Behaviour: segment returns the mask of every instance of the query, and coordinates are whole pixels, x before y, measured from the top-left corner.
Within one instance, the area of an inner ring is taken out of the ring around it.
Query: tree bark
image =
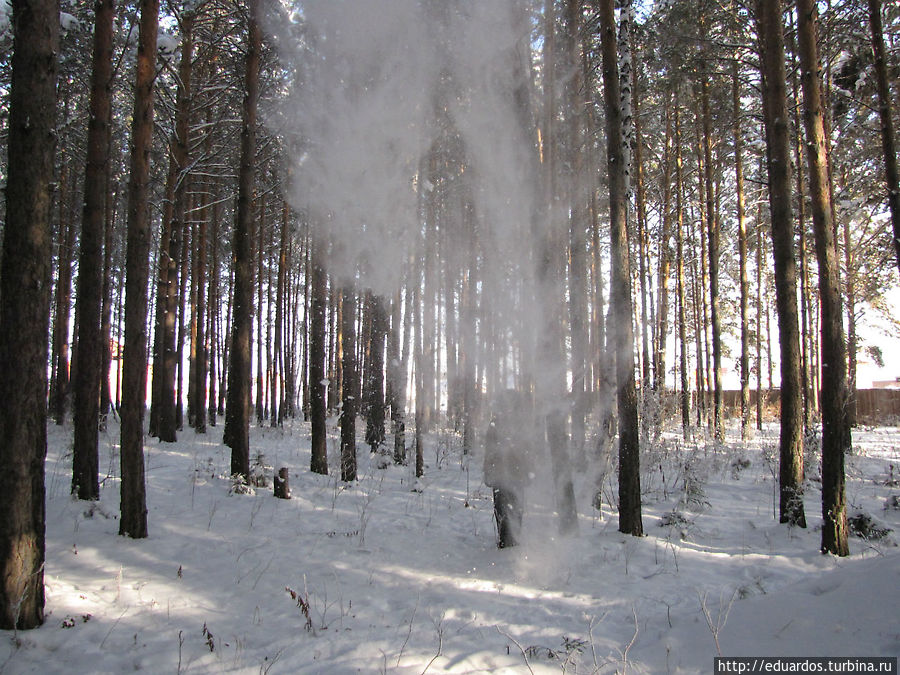
[[[357,390],[356,325],[356,296],[349,284],[342,289],[342,323],[341,332],[342,354],[342,389],[341,396],[342,404],[340,420],[341,438],[341,481],[350,482],[357,480],[356,433]]]
[[[327,297],[327,278],[321,262],[322,252],[321,244],[315,239],[311,239],[309,268],[311,269],[311,309],[309,347],[309,391],[312,443],[310,471],[327,476],[328,470],[326,435],[326,416],[327,400],[325,360]]]
[[[101,365],[103,345],[101,330],[101,311],[103,300],[104,243],[109,167],[109,131],[111,108],[113,18],[115,13],[114,0],[100,0],[95,7],[95,16],[87,163],[85,179],[76,309],[78,332],[79,365],[74,384],[74,428],[72,493],[82,500],[99,500],[98,460]]]
[[[610,253],[612,270],[611,289],[612,315],[617,318],[613,332],[616,366],[619,427],[619,531],[636,536],[642,535],[639,459],[639,430],[634,368],[634,339],[631,317],[633,312],[627,226],[625,174],[621,101],[624,94],[620,90],[613,0],[599,0],[605,109],[607,116],[607,157],[610,199],[611,247]]]
[[[235,266],[230,358],[228,377],[225,441],[231,449],[231,474],[240,475],[246,482],[250,476],[249,435],[253,301],[253,244],[255,237],[255,224],[252,210],[256,147],[256,126],[261,44],[261,31],[259,23],[259,0],[249,0],[249,46],[246,58],[245,89],[242,114],[241,153],[236,221],[234,232],[233,256]]]
[[[380,296],[372,294],[371,299],[372,324],[369,342],[369,358],[366,374],[366,430],[365,439],[372,452],[380,451],[385,441],[384,351],[388,329],[388,322],[384,305],[384,299]]]
[[[741,392],[740,397],[741,437],[745,441],[749,435],[750,403],[749,326],[749,283],[747,270],[748,248],[745,206],[743,160],[743,145],[741,119],[739,63],[736,57],[732,64],[732,103],[735,162],[735,183],[737,210],[740,306],[740,380]]]
[[[844,455],[851,450],[851,436],[846,407],[848,401],[846,351],[843,328],[842,300],[837,270],[839,265],[835,246],[824,130],[821,87],[816,39],[817,12],[814,0],[796,0],[807,155],[812,213],[818,262],[821,317],[822,363],[822,507],[823,521],[821,551],[841,556],[849,555],[845,486]]]
[[[50,312],[51,248],[50,218],[55,145],[56,92],[59,40],[59,4],[53,0],[13,1],[14,36],[8,127],[8,170],[5,194],[6,216],[0,276],[0,401],[0,496],[0,630],[29,629],[42,625],[44,618],[45,501],[44,462],[46,454],[48,325]]]
[[[713,416],[713,427],[715,439],[720,442],[724,441],[722,384],[721,379],[721,357],[722,353],[721,342],[721,315],[719,293],[720,229],[715,207],[713,187],[712,134],[712,122],[710,112],[708,77],[704,74],[701,81],[701,100],[703,135],[703,146],[706,198],[706,208],[709,266],[710,311],[712,350]],[[701,20],[701,30],[705,22]]]
[[[150,156],[153,128],[159,0],[141,0],[141,11],[132,135],[131,169],[129,178],[127,215],[128,229],[126,260],[125,333],[121,422],[121,513],[119,534],[135,538],[147,538],[147,515],[143,444],[143,429],[147,368],[147,346],[146,323],[148,304],[149,255],[151,236],[148,204],[150,168]]]
[[[388,403],[390,410],[392,431],[394,438],[393,460],[397,464],[403,464],[406,460],[405,435],[405,423],[406,375],[401,358],[401,339],[400,335],[402,310],[402,295],[399,289],[394,296],[391,307],[391,319],[387,345]],[[407,324],[407,334],[410,328]]]
[[[891,95],[888,80],[880,0],[868,0],[869,20],[872,37],[872,42],[879,107],[886,188],[893,232],[893,243],[897,259],[898,269],[900,269],[900,172],[898,166],[895,135],[892,117]]]
[[[59,191],[59,249],[55,298],[55,310],[53,344],[54,364],[54,376],[51,387],[50,405],[56,425],[63,425],[65,418],[70,380],[69,324],[70,320],[72,270],[75,257],[74,251],[77,229],[73,218],[67,215],[68,169],[67,162],[60,168]]]
[[[177,438],[177,427],[176,374],[179,363],[180,343],[177,322],[179,314],[179,281],[185,277],[179,274],[179,267],[188,257],[186,216],[189,157],[189,140],[193,41],[192,32],[194,17],[193,12],[185,12],[181,18],[182,42],[182,56],[179,69],[179,82],[176,97],[176,122],[175,135],[172,141],[172,161],[174,165],[174,195],[168,252],[163,314],[164,318],[162,339],[160,385],[160,414],[158,420],[158,438],[164,442],[175,442]]]
[[[675,189],[676,228],[676,264],[678,329],[680,383],[680,406],[682,425],[682,435],[685,441],[689,440],[691,427],[690,416],[690,398],[688,360],[688,347],[686,317],[686,298],[684,259],[684,249],[683,160],[681,146],[681,132],[679,98],[676,90],[673,103],[674,113]]]
[[[780,508],[780,522],[806,527],[802,498],[803,462],[802,393],[799,357],[799,327],[797,305],[797,277],[793,238],[789,121],[786,92],[784,46],[781,0],[758,0],[757,13],[763,88],[763,106],[766,131],[771,229],[775,265],[776,301],[779,324],[781,359]]]

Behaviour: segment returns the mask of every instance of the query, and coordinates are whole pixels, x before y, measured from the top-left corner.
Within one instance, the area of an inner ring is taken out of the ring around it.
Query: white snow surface
[[[605,480],[603,517],[591,507],[590,468],[575,472],[581,522],[577,535],[559,538],[547,490],[532,484],[522,545],[501,551],[495,547],[490,490],[481,483],[482,450],[463,457],[459,437],[448,430],[429,434],[424,480],[359,443],[360,480],[343,485],[333,474],[339,465],[335,420],[331,420],[330,477],[309,473],[309,426],[298,421],[283,428],[252,427],[251,443],[269,468],[290,467],[291,500],[273,499],[272,487],[257,487],[252,494],[233,494],[221,424],[202,436],[185,429],[173,445],[148,439],[145,449],[150,538],[136,541],[118,536],[119,481],[118,428],[114,423],[101,439],[102,496],[96,504],[71,499],[71,428],[50,425],[47,470],[46,622],[39,630],[0,634],[0,673],[372,673],[594,672],[671,673],[711,672],[718,645],[723,655],[789,656],[897,656],[900,652],[900,555],[896,546],[900,510],[886,508],[887,499],[900,494],[900,429],[857,430],[847,466],[849,509],[864,511],[893,533],[876,541],[851,538],[852,556],[841,559],[819,553],[820,491],[814,478],[806,483],[807,530],[780,525],[773,517],[778,429],[771,426],[745,444],[731,427],[725,444],[686,444],[670,433],[644,450],[644,538],[619,534],[612,501],[616,486]]]

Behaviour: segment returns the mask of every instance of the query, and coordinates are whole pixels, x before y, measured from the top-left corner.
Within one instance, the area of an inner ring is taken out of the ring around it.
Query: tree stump
[[[287,467],[280,467],[277,474],[274,479],[274,496],[277,498],[286,499],[290,499],[291,497],[289,485],[289,471]]]

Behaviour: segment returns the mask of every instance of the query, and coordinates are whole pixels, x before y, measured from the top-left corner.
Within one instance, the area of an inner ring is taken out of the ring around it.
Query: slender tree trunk
[[[392,300],[390,331],[388,337],[388,401],[391,412],[391,423],[394,442],[393,459],[396,464],[403,464],[406,460],[404,410],[406,394],[405,378],[405,369],[402,362],[400,337],[402,310],[402,293],[399,289]],[[409,333],[409,324],[406,324],[406,332]]]
[[[193,425],[196,433],[207,433],[207,415],[206,392],[208,354],[206,329],[207,311],[207,230],[209,215],[209,202],[211,193],[207,184],[204,194],[200,197],[203,201],[199,213],[194,250],[194,277],[192,285],[195,307],[195,342],[194,359],[192,370],[193,380],[192,395]]]
[[[236,221],[235,225],[233,251],[235,269],[230,358],[228,370],[228,397],[225,428],[225,442],[231,449],[231,473],[242,476],[245,481],[250,477],[249,419],[250,409],[252,323],[253,315],[253,244],[255,237],[255,226],[252,209],[256,144],[256,126],[261,44],[261,30],[259,24],[259,0],[249,0],[249,46],[246,58],[245,91],[242,114],[241,153]]]
[[[272,365],[271,419],[270,423],[273,428],[282,425],[285,400],[284,377],[283,333],[284,329],[284,311],[287,297],[286,278],[288,273],[287,262],[288,243],[290,239],[289,207],[286,201],[282,204],[282,216],[278,263],[276,282],[275,317],[273,347],[274,357]]]
[[[680,404],[682,423],[682,434],[685,441],[689,440],[691,424],[690,419],[690,397],[688,363],[688,346],[686,324],[685,300],[686,290],[685,286],[684,249],[683,160],[681,146],[681,133],[679,101],[676,88],[676,93],[673,105],[674,109],[674,120],[675,168],[676,182],[675,186],[677,230],[677,268],[678,322],[680,353]]]
[[[327,294],[327,278],[320,261],[323,252],[319,241],[314,238],[311,242],[310,260],[311,278],[311,310],[309,352],[309,381],[311,428],[312,437],[311,472],[327,475],[328,469],[326,438],[326,415],[327,401],[325,361]]]
[[[190,272],[190,263],[191,257],[188,253],[192,248],[193,228],[183,216],[182,232],[183,240],[181,245],[179,286],[177,298],[177,327],[175,355],[176,363],[175,374],[175,410],[176,430],[183,429],[184,408],[183,404],[185,398],[183,390],[185,383],[184,370],[185,362],[183,354],[190,322],[186,320],[186,307],[188,303],[187,283]],[[184,211],[187,213],[187,203]]]
[[[793,16],[791,16],[788,47],[791,53],[791,77],[792,97],[791,106],[795,141],[792,146],[796,171],[798,250],[799,256],[800,291],[801,383],[803,394],[803,416],[804,432],[809,433],[813,403],[815,399],[810,381],[810,366],[812,350],[815,341],[809,328],[811,322],[809,296],[809,262],[807,252],[806,201],[806,192],[802,158],[803,130],[800,121],[800,98],[797,74],[797,51],[794,38],[795,32]]]
[[[109,129],[111,110],[112,51],[114,0],[101,0],[96,4],[92,72],[90,114],[88,130],[88,153],[85,180],[76,311],[76,322],[78,326],[79,366],[74,384],[74,431],[72,493],[85,500],[99,500],[98,460],[100,388],[103,342],[101,330],[101,312],[103,301],[103,250],[109,169]]]
[[[742,440],[747,440],[749,433],[750,405],[749,322],[749,283],[747,269],[748,247],[745,206],[743,161],[742,157],[743,147],[741,120],[739,62],[736,57],[732,64],[732,83],[733,127],[735,162],[735,182],[737,211],[740,301],[740,330],[741,336],[740,359],[740,377],[741,393],[740,397],[741,431]]]
[[[772,242],[775,263],[776,297],[780,336],[781,360],[780,509],[780,522],[806,527],[806,521],[802,498],[803,457],[802,398],[799,356],[799,327],[797,305],[797,278],[793,238],[789,119],[787,107],[782,9],[781,0],[758,0],[758,9],[761,67],[763,79],[763,106],[766,131]]]
[[[882,145],[884,157],[884,170],[887,195],[893,230],[893,242],[899,270],[900,268],[900,171],[898,167],[895,134],[892,117],[892,101],[887,72],[882,17],[881,0],[868,0],[869,20],[872,38],[872,46],[875,64],[876,86],[878,95]]]
[[[350,482],[357,480],[356,433],[357,388],[356,329],[356,295],[348,283],[342,290],[342,323],[341,332],[342,354],[342,406],[340,419],[341,437],[341,481]]]
[[[599,0],[602,49],[604,94],[607,122],[608,166],[610,201],[612,282],[611,289],[612,314],[617,318],[614,330],[619,424],[619,531],[636,536],[642,535],[639,459],[639,438],[637,400],[634,371],[634,339],[630,317],[633,315],[628,244],[622,115],[620,104],[624,91],[620,93],[613,0]]]
[[[256,382],[255,413],[258,427],[262,425],[265,417],[264,386],[266,368],[264,359],[263,330],[263,274],[266,234],[266,218],[265,195],[259,195],[256,201],[258,201],[259,217],[257,248],[256,277],[257,305],[256,320],[257,318]]]
[[[721,335],[721,315],[719,295],[720,228],[716,213],[713,188],[712,135],[712,123],[709,104],[709,84],[708,77],[704,75],[701,81],[701,104],[703,123],[703,145],[706,192],[706,211],[709,261],[710,314],[712,335],[713,423],[714,434],[717,441],[724,442],[722,382],[721,383],[722,358]]]
[[[220,208],[217,202],[217,183],[213,180],[211,195],[214,204],[211,225],[212,224],[210,241],[211,251],[211,261],[209,278],[208,299],[209,315],[208,319],[209,331],[209,384],[208,421],[210,426],[216,427],[218,409],[217,402],[217,361],[219,334],[218,325],[220,311],[219,304],[219,271],[218,256],[219,216]]]
[[[763,315],[762,302],[763,264],[762,209],[762,200],[760,200],[757,208],[756,229],[756,312],[755,323],[756,359],[756,429],[761,432],[763,428],[763,390],[762,386],[763,374],[762,349],[762,319]]]
[[[6,206],[0,287],[0,412],[0,508],[0,630],[29,629],[42,625],[44,617],[45,503],[44,472],[47,415],[46,398],[51,276],[51,237],[50,220],[55,142],[57,58],[59,47],[59,3],[51,0],[12,3],[14,34],[8,122],[8,168],[5,193]]]
[[[796,0],[806,136],[807,159],[809,170],[810,192],[818,264],[821,313],[822,367],[822,504],[823,524],[821,549],[825,552],[841,556],[849,555],[845,486],[844,455],[851,450],[851,433],[847,416],[846,347],[844,342],[842,300],[837,270],[839,265],[835,246],[823,120],[822,97],[816,41],[817,12],[814,0]]]
[[[113,192],[109,189],[111,173],[107,172],[107,179],[104,243],[104,253],[101,314],[101,349],[99,429],[106,432],[108,414],[113,403],[110,382],[113,344],[112,339],[112,310],[113,302],[112,291],[113,237],[116,219],[116,210],[118,203],[118,186]],[[115,344],[116,358],[118,358],[118,340]]]
[[[149,435],[155,437],[160,435],[160,422],[162,415],[165,372],[165,352],[167,324],[167,296],[169,292],[168,278],[170,267],[170,246],[172,239],[171,231],[174,224],[174,198],[177,175],[177,163],[170,159],[166,182],[162,219],[162,226],[159,238],[156,269],[156,298],[154,314],[154,332],[152,354],[151,404],[149,418]]]
[[[367,383],[366,408],[367,421],[366,428],[366,442],[370,447],[372,452],[380,451],[385,441],[384,351],[388,329],[388,321],[384,305],[384,299],[380,296],[373,294],[371,299],[372,309],[372,326],[370,340],[369,362],[366,374]]]
[[[61,170],[59,202],[60,221],[59,250],[55,304],[54,335],[54,377],[50,404],[56,425],[63,425],[65,418],[70,378],[69,339],[69,327],[71,304],[72,269],[75,258],[74,252],[77,228],[74,220],[66,215],[67,167],[65,163]]]
[[[671,246],[672,225],[671,202],[672,187],[671,182],[672,168],[672,139],[671,94],[667,92],[665,98],[665,130],[663,168],[662,224],[657,273],[657,316],[654,358],[655,386],[661,398],[665,395],[667,365],[666,354],[669,325],[669,289],[672,253]]]
[[[846,276],[847,316],[847,361],[848,375],[847,386],[848,392],[847,415],[848,423],[852,429],[857,425],[857,368],[858,364],[857,357],[858,344],[857,335],[857,312],[856,308],[857,300],[855,278],[856,274],[851,235],[851,224],[849,218],[845,218],[843,225],[844,252]]]
[[[151,146],[153,127],[159,0],[141,0],[141,8],[134,110],[132,128],[132,147],[128,199],[128,239],[126,256],[125,339],[123,362],[123,383],[121,421],[121,511],[119,534],[135,538],[147,538],[147,515],[143,444],[143,429],[147,368],[147,328],[149,257],[151,234],[148,206]]]

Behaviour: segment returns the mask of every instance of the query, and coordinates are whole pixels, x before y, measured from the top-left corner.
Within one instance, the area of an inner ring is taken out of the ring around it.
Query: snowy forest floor
[[[47,465],[47,619],[39,630],[0,635],[0,670],[4,673],[207,673],[496,672],[643,673],[712,672],[714,655],[805,656],[897,656],[900,652],[900,533],[900,431],[896,427],[856,429],[853,454],[847,458],[848,513],[870,517],[870,539],[853,536],[849,559],[819,554],[821,512],[816,461],[809,464],[805,503],[809,529],[779,525],[775,516],[778,427],[770,426],[744,444],[733,425],[723,446],[703,440],[689,445],[668,432],[643,452],[643,539],[618,534],[612,476],[604,482],[604,513],[593,510],[591,470],[578,472],[576,483],[580,520],[577,535],[559,538],[547,485],[531,485],[521,546],[497,550],[490,490],[481,483],[482,451],[463,457],[459,437],[447,431],[429,434],[424,479],[359,445],[360,481],[351,485],[309,472],[309,426],[298,421],[281,429],[251,428],[251,443],[268,467],[269,486],[237,495],[228,476],[229,456],[218,425],[203,436],[186,429],[174,445],[149,439],[145,447],[150,539],[136,541],[118,537],[118,425],[112,424],[101,440],[102,498],[95,504],[71,499],[71,428],[50,426]],[[270,472],[280,466],[289,466],[292,500],[273,499]],[[329,465],[338,467],[337,436],[329,440]]]

